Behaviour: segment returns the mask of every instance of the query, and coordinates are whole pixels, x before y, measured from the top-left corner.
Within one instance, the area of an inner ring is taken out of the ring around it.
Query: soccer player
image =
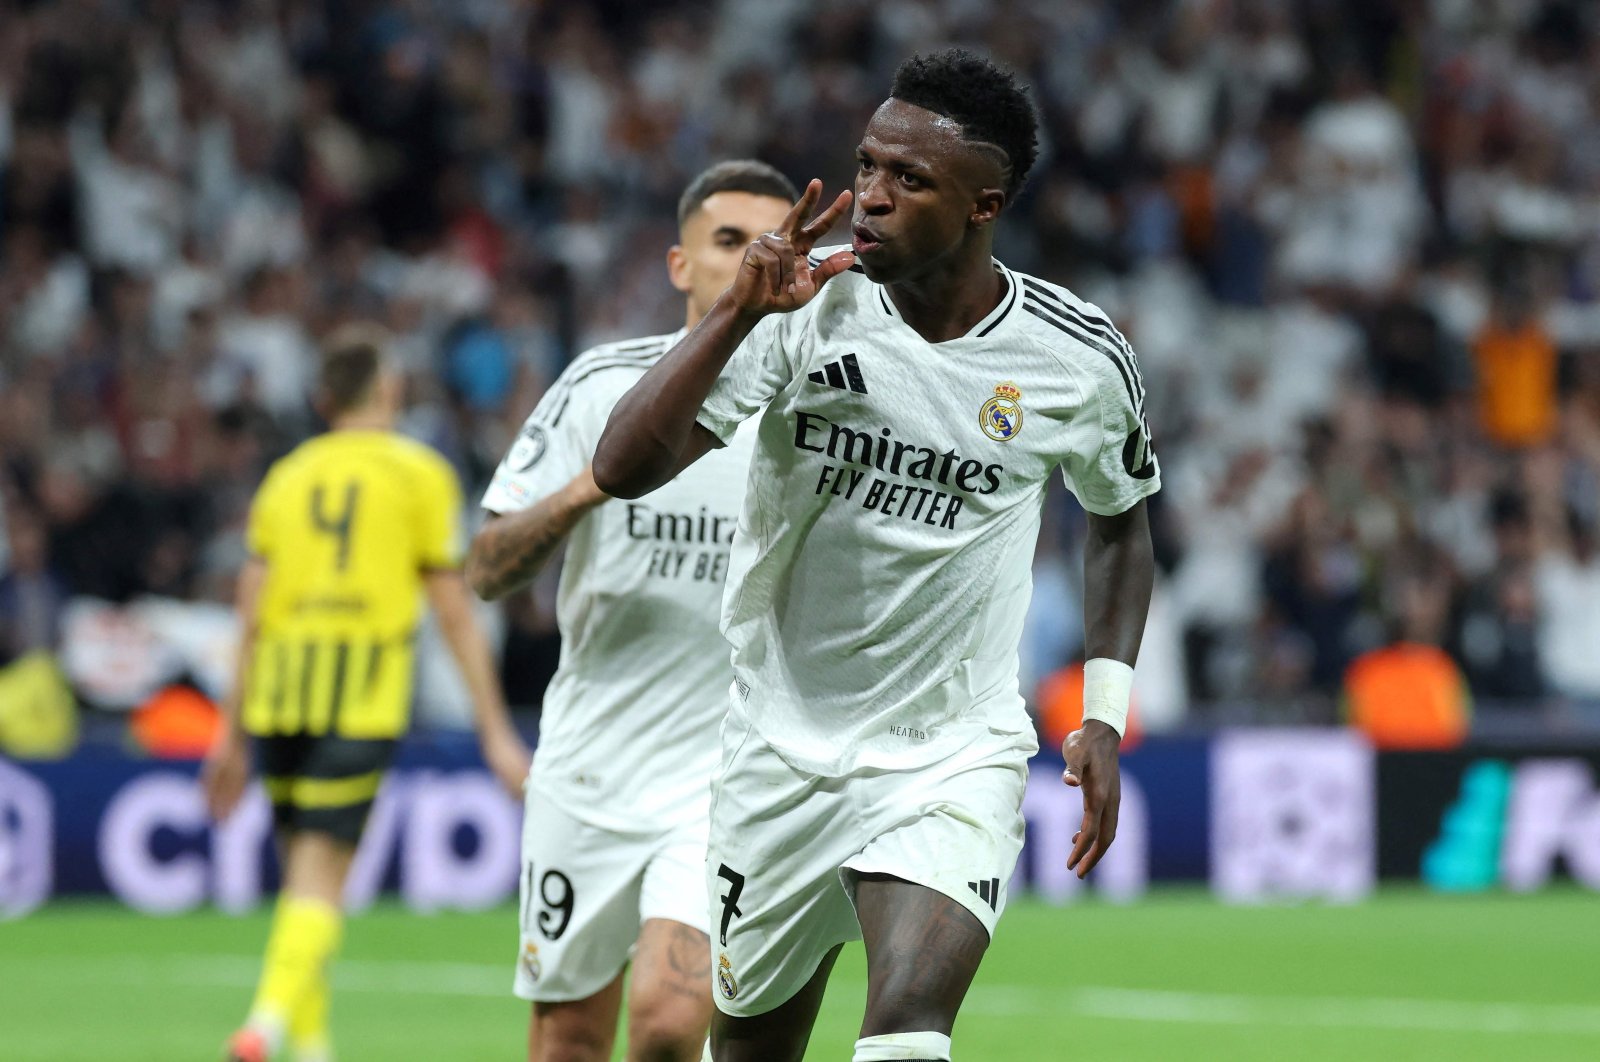
[[[528,582],[563,539],[568,542],[558,595],[563,657],[543,705],[541,733],[526,793],[518,995],[532,1001],[528,1054],[531,1062],[605,1062],[611,1054],[630,951],[628,1059],[699,1060],[712,1010],[704,876],[710,781],[718,757],[717,727],[727,710],[728,647],[718,628],[722,593],[751,450],[750,432],[642,502],[610,502],[589,471],[594,446],[614,404],[685,332],[599,346],[575,359],[535,409],[499,468],[482,504],[492,514],[471,546],[468,577],[481,596],[498,597]],[[696,324],[736,276],[751,239],[781,224],[797,193],[785,176],[757,161],[731,161],[713,167],[692,181],[679,203],[680,242],[667,255],[670,280],[686,296],[687,328]]]
[[[1061,288],[1009,269],[991,256],[995,225],[1036,157],[1036,117],[1026,94],[1005,71],[960,50],[907,60],[857,146],[852,249],[807,255],[852,200],[845,192],[808,225],[822,189],[814,180],[781,226],[751,244],[734,285],[616,406],[593,458],[598,487],[619,498],[640,498],[731,437],[739,422],[761,413],[744,510],[730,568],[724,629],[732,644],[734,681],[713,797],[707,876],[713,907],[716,1062],[800,1060],[839,945],[864,938],[870,979],[856,1059],[949,1060],[951,1026],[1002,910],[1025,830],[1019,810],[1035,738],[1018,692],[1017,655],[1045,484],[1058,467],[1086,510],[1087,721],[1066,742],[1067,783],[1082,786],[1085,813],[1068,864],[1085,875],[1113,841],[1119,803],[1118,746],[1154,571],[1144,499],[1160,482],[1144,420],[1142,380],[1131,349],[1103,313]]]
[[[332,336],[323,355],[319,384],[321,409],[332,427],[274,463],[253,502],[247,536],[251,555],[239,578],[237,605],[243,629],[236,686],[224,705],[226,728],[203,768],[209,810],[220,821],[236,806],[251,772],[252,738],[282,846],[283,882],[255,999],[244,1026],[230,1038],[227,1057],[234,1062],[265,1062],[289,1043],[298,1062],[331,1059],[328,1029],[328,967],[342,935],[341,899],[345,878],[380,781],[407,723],[412,689],[414,637],[425,595],[467,683],[485,760],[511,793],[519,793],[529,757],[503,706],[487,642],[472,613],[461,565],[461,497],[454,473],[439,454],[394,432],[404,381],[388,360],[385,335],[371,327],[353,326]]]

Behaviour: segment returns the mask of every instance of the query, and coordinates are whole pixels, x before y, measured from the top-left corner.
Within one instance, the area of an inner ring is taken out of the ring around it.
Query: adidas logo
[[[848,390],[861,394],[868,393],[855,353],[850,353],[842,357],[839,361],[826,363],[822,369],[809,373],[808,378],[811,382],[843,390]]]
[[[969,887],[986,903],[993,909],[997,910],[997,905],[999,893],[999,882],[997,877],[982,881],[968,882]]]

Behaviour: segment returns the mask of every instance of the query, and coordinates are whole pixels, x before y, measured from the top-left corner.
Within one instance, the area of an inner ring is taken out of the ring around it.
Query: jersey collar
[[[991,334],[1015,308],[1019,300],[1020,283],[1008,268],[997,259],[990,259],[1006,285],[1006,289],[996,307],[965,334],[944,342],[957,342],[967,339],[982,338]],[[883,285],[874,285],[879,308],[889,317],[908,328]]]

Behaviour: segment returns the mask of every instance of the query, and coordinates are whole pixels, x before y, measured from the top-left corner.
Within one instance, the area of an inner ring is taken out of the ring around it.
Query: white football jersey
[[[745,432],[642,500],[610,499],[581,519],[568,539],[557,599],[562,645],[559,667],[546,693],[529,784],[577,819],[603,828],[627,831],[654,830],[707,812],[709,780],[718,758],[717,729],[728,708],[729,650],[718,623],[730,551],[742,501],[754,432]],[[563,487],[590,462],[613,406],[683,333],[596,347],[574,360],[540,401],[497,470],[483,500],[484,509],[503,514],[526,509]]]
[[[887,292],[856,268],[835,277],[800,311],[766,317],[734,354],[699,413],[699,422],[723,440],[763,408],[724,609],[724,630],[733,646],[734,715],[742,715],[798,770],[836,776],[861,768],[906,769],[931,763],[986,733],[1032,733],[1018,688],[1018,647],[1031,593],[1031,568],[1047,481],[1057,467],[1086,510],[1117,515],[1159,488],[1160,475],[1145,422],[1142,379],[1130,346],[1102,312],[1061,288],[996,265],[1008,288],[996,309],[963,337],[931,345],[902,320]]]

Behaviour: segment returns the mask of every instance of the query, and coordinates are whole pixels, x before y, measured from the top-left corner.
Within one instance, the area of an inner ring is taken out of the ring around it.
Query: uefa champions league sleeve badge
[[[521,430],[506,458],[506,465],[512,472],[525,472],[531,469],[545,454],[547,447],[545,432],[539,425],[530,423]]]

